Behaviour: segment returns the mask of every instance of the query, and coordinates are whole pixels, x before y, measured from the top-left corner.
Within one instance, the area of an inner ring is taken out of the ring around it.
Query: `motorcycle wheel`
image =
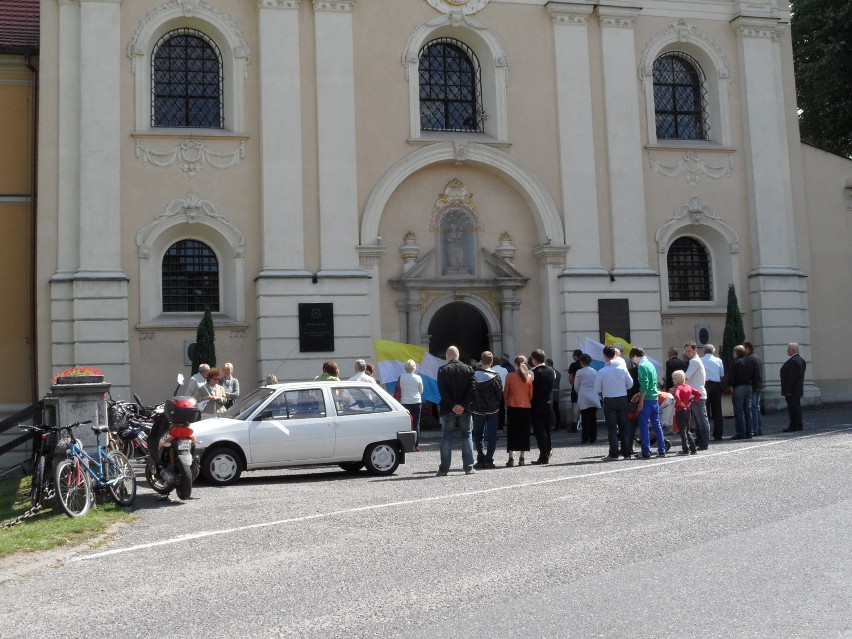
[[[145,467],[145,474],[146,480],[153,490],[159,494],[164,495],[168,495],[173,489],[173,487],[168,485],[161,480],[149,462]]]
[[[192,491],[192,470],[190,466],[178,463],[176,470],[178,474],[178,480],[176,490],[178,498],[182,500],[186,500],[190,499]]]

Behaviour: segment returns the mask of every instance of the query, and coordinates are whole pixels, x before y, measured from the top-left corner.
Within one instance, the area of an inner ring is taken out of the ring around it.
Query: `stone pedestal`
[[[110,390],[111,385],[103,380],[102,375],[99,382],[67,382],[70,378],[60,379],[51,386],[51,391],[44,399],[45,422],[51,425],[67,425],[74,422],[91,420],[91,423],[74,429],[74,436],[81,441],[87,450],[93,450],[97,444],[95,433],[91,429],[92,425],[108,425],[106,397]],[[101,435],[101,443],[105,443],[103,439],[106,435]]]

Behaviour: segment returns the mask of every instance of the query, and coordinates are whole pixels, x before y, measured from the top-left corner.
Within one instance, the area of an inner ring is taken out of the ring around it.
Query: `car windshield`
[[[219,417],[231,418],[241,420],[246,420],[276,391],[273,389],[262,386],[238,401],[231,407],[224,412],[219,414]]]

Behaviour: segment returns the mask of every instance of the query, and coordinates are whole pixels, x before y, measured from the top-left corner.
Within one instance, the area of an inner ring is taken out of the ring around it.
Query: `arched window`
[[[698,62],[690,56],[682,52],[670,52],[656,59],[653,66],[654,103],[657,139],[708,140],[708,119],[706,111],[706,97],[704,85],[704,75]]]
[[[168,32],[158,41],[153,50],[151,65],[152,81],[151,126],[161,127],[224,128],[222,57],[216,45],[208,36],[194,29],[182,28]]]
[[[420,126],[422,130],[483,132],[485,115],[482,108],[482,94],[479,62],[472,50],[462,42],[449,38],[440,38],[430,42],[420,50],[419,61]]]
[[[162,296],[163,312],[200,312],[208,309],[212,312],[219,312],[219,265],[215,254],[209,246],[200,241],[188,239],[175,242],[165,253],[162,263]]]
[[[667,257],[669,296],[669,301],[705,301],[712,300],[712,294],[710,260],[708,252],[702,243],[690,237],[680,237],[673,242],[668,251]]]

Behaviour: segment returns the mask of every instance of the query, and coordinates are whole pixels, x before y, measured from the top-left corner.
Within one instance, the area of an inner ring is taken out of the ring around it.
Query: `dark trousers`
[[[596,416],[598,408],[594,407],[591,407],[580,411],[581,416],[582,432],[581,441],[584,443],[595,443],[597,436],[597,425]]]
[[[553,404],[552,404],[554,416],[555,421],[554,422],[553,430],[560,430],[561,420],[559,401],[559,392],[555,391],[553,394]]]
[[[679,430],[683,452],[687,452],[696,453],[696,445],[690,427],[691,410],[677,411],[676,420]]]
[[[532,405],[532,420],[533,430],[539,450],[539,461],[547,462],[550,457],[552,448],[550,432],[553,419],[553,410],[550,404]]]
[[[789,427],[799,430],[803,430],[803,423],[801,407],[801,397],[792,395],[785,396],[787,405],[789,420]]]
[[[609,456],[614,458],[619,456],[619,452],[626,457],[632,453],[632,440],[628,441],[629,422],[628,415],[628,401],[626,396],[603,398],[604,417],[607,422],[609,450]]]
[[[722,411],[722,391],[720,382],[707,381],[705,385],[708,397],[707,403],[713,424],[713,438],[717,440],[722,439],[724,428],[724,419]]]

